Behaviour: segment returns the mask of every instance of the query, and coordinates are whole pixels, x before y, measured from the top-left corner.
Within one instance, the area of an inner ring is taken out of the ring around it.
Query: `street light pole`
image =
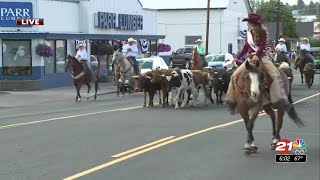
[[[280,0],[278,0],[277,7],[277,16],[276,29],[276,33],[275,44],[277,44],[279,36],[279,28],[280,14]]]
[[[205,54],[208,55],[208,51],[209,39],[209,28],[210,22],[209,24],[210,20],[210,0],[208,0],[207,3],[207,16],[206,31],[206,49]]]

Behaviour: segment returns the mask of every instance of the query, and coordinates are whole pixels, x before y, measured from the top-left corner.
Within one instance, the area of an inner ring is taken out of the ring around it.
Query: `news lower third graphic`
[[[44,25],[44,19],[36,18],[32,18],[34,19],[16,19],[16,25],[19,26],[31,26],[40,25]]]
[[[277,154],[275,157],[276,164],[277,163],[306,163],[307,161],[307,154],[306,156],[307,150],[307,143],[302,139],[296,139],[295,141],[291,142],[290,140],[286,139],[282,139],[277,142],[275,151],[279,152],[281,154]]]

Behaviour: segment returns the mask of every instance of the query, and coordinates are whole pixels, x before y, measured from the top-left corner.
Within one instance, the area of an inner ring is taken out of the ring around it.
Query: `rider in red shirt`
[[[274,108],[278,108],[280,104],[281,105],[287,105],[288,101],[286,95],[282,94],[280,90],[279,72],[266,54],[265,51],[266,45],[268,38],[268,33],[266,28],[263,24],[263,21],[258,14],[251,13],[248,18],[246,18],[242,21],[247,21],[249,30],[246,38],[246,42],[241,52],[238,54],[237,59],[239,59],[246,53],[248,53],[246,60],[247,61],[254,63],[258,60],[262,63],[265,69],[270,76],[273,80],[270,87],[270,96],[271,102]],[[235,81],[241,72],[246,69],[245,64],[246,63],[242,63],[233,74],[230,81],[226,99],[225,101],[229,106],[229,111],[233,114],[235,113],[236,101],[235,102],[234,87]]]

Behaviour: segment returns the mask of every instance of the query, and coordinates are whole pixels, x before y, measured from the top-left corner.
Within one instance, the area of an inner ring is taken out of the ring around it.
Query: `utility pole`
[[[206,31],[206,48],[205,55],[208,55],[209,37],[209,33],[210,17],[210,0],[208,0],[207,3],[207,16]]]
[[[280,0],[278,0],[277,7],[277,17],[276,28],[276,32],[275,45],[277,44],[279,36],[279,28],[280,14]]]

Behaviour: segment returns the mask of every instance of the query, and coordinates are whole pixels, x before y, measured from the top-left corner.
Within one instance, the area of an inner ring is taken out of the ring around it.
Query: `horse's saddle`
[[[131,63],[132,67],[134,64],[133,60],[130,58],[125,58]]]

